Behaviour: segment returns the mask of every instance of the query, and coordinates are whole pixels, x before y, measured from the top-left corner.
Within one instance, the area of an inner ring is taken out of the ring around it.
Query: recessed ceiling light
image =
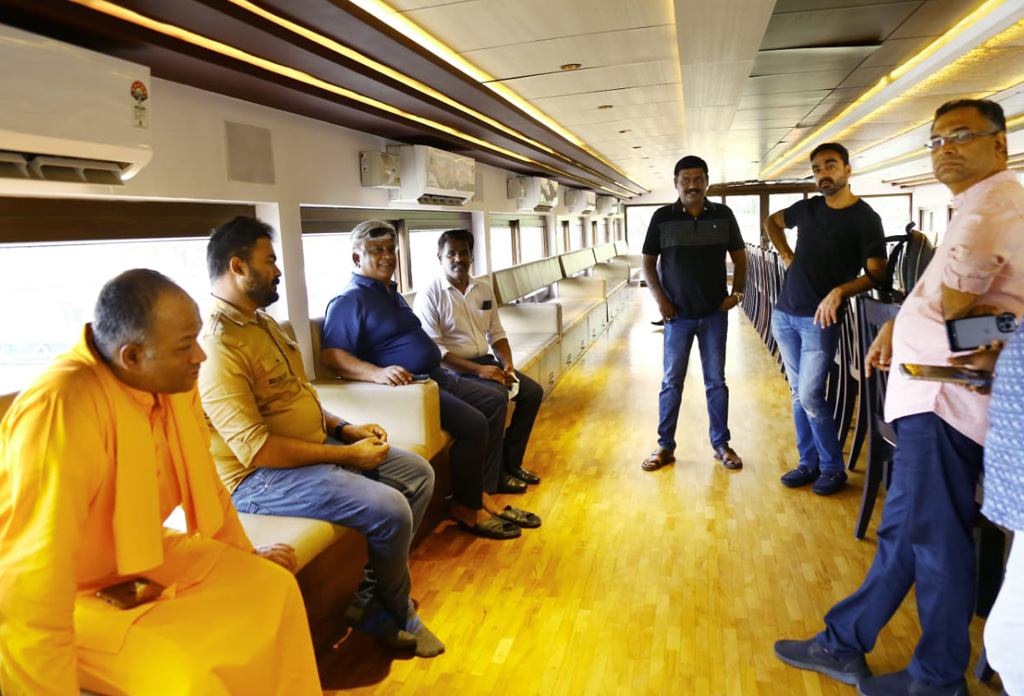
[[[605,105],[601,105],[597,107],[599,110],[603,110],[612,109],[614,105],[607,104]]]
[[[643,147],[638,145],[639,146],[632,146],[632,149],[640,149]]]
[[[632,131],[628,129],[624,129],[622,130],[618,130],[619,134],[626,134],[631,132]]]
[[[560,69],[566,71],[578,70],[578,69],[582,68],[582,64],[578,63],[568,63],[560,66]]]

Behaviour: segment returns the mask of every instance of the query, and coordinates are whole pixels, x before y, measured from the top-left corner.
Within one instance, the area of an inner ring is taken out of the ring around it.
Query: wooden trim
[[[208,237],[214,228],[239,215],[256,216],[255,206],[248,204],[233,204],[77,199],[21,198],[0,198],[0,244],[29,243],[79,242],[105,240]]]

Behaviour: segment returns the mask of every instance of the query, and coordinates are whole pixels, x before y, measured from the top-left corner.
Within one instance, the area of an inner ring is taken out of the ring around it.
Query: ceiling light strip
[[[950,44],[963,35],[966,31],[986,18],[993,19],[996,26],[1000,26],[1002,21],[1011,21],[1007,18],[1018,16],[1021,11],[1019,0],[987,0],[928,46],[900,66],[890,72],[871,88],[836,116],[783,154],[761,172],[761,178],[766,179],[780,172],[792,164],[794,160],[803,155],[822,134],[832,129],[840,122],[866,106],[868,102],[879,96],[885,90],[896,87],[895,83],[903,78],[911,78],[910,72],[917,68],[921,68],[926,60],[933,57],[942,48]],[[1005,9],[997,17],[989,17],[1000,9]]]
[[[503,98],[507,102],[608,166],[628,179],[628,175],[591,148],[586,143],[493,77],[472,64],[413,22],[380,0],[348,0],[351,4],[355,5],[405,36],[461,72],[488,88]]]
[[[267,71],[317,88],[448,134],[509,158],[521,161],[601,189],[617,195],[622,195],[608,188],[502,147],[493,144],[434,120],[407,112],[380,101],[352,91],[290,67],[251,54],[234,47],[173,25],[150,18],[106,0],[67,0],[72,2],[182,41],[249,64]]]

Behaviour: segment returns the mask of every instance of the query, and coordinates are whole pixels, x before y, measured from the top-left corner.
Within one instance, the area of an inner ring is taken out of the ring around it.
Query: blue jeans
[[[892,476],[877,534],[878,544],[873,563],[860,589],[833,607],[825,617],[826,629],[816,637],[821,645],[837,656],[871,652],[878,636],[915,584],[921,635],[908,669],[913,679],[937,686],[960,681],[969,663],[971,648],[968,630],[974,607],[976,576],[972,523],[976,512],[975,489],[982,468],[983,448],[931,412],[897,419],[894,425],[897,437]]]
[[[698,342],[710,425],[709,434],[712,446],[717,447],[728,443],[730,439],[728,424],[728,389],[725,382],[725,355],[728,321],[727,312],[719,311],[707,317],[698,319],[690,319],[678,316],[664,323],[664,374],[659,399],[659,446],[672,451],[676,449],[675,435],[684,383],[691,349],[695,336]]]
[[[840,337],[840,324],[835,324],[824,329],[814,324],[813,317],[798,317],[775,309],[772,318],[772,330],[782,356],[791,393],[799,459],[799,466],[831,473],[845,473],[844,457],[839,442],[837,425],[825,397],[827,375],[834,361]]]
[[[374,596],[398,619],[404,620],[410,609],[411,578],[408,563],[410,544],[427,508],[433,489],[434,473],[429,463],[419,455],[392,447],[384,461],[373,471],[361,471],[331,464],[316,464],[293,468],[257,468],[238,485],[232,494],[234,505],[240,512],[321,519],[355,529],[367,537],[369,562],[355,599],[357,605],[365,607]],[[338,441],[328,437],[326,444],[341,445]]]

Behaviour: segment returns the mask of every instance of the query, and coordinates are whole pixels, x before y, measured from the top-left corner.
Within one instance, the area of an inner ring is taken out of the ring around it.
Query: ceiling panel
[[[821,72],[810,72],[795,74],[754,77],[748,79],[744,94],[760,94],[794,92],[804,92],[812,90],[821,90],[834,88],[850,74],[848,71],[825,71]]]
[[[435,6],[406,12],[405,16],[457,51],[463,52],[568,36],[594,34],[625,29],[663,25],[674,25],[674,17],[670,3],[649,1],[584,3],[577,0],[556,3],[549,0],[518,0],[513,5],[505,0],[475,0],[477,1]]]
[[[777,7],[761,44],[761,50],[818,46],[832,46],[883,42],[920,5],[919,0],[914,2],[895,2],[879,4],[871,4],[869,9],[862,3],[842,8],[789,12],[780,13]]]
[[[735,116],[733,123],[746,122],[762,122],[770,120],[788,119],[791,125],[795,125],[797,121],[802,119],[815,107],[809,106],[800,106],[780,107],[744,110],[737,110]]]
[[[528,99],[541,99],[546,97],[565,96],[633,88],[637,86],[678,84],[678,64],[670,59],[656,62],[610,66],[588,70],[569,71],[504,81],[506,85],[522,96]]]
[[[874,6],[887,4],[907,2],[904,0],[866,0],[862,1],[854,0],[777,0],[774,11],[777,14],[816,10],[847,8],[853,6],[858,6],[866,12],[874,11]],[[916,4],[920,5],[924,4],[924,0],[919,0]]]
[[[678,60],[675,42],[675,27],[668,25],[565,37],[463,52],[461,56],[497,79],[556,72],[565,64],[578,63],[583,66],[581,72],[597,67],[662,60]]]
[[[879,48],[880,44],[863,46],[824,47],[765,50],[759,51],[750,77],[793,73],[804,73],[810,71],[853,71],[868,57]]]
[[[632,128],[632,124],[644,119],[668,119],[683,123],[683,107],[680,101],[674,102],[652,102],[645,104],[638,104],[618,105],[609,110],[599,110],[595,109],[576,112],[572,121],[575,129],[584,126],[590,125],[607,124],[619,129]]]
[[[530,100],[539,108],[552,115],[556,113],[573,113],[579,110],[596,109],[599,105],[606,104],[620,105],[625,104],[638,104],[666,102],[682,102],[682,97],[680,88],[678,84],[645,86],[617,90],[612,93],[593,93],[568,96],[557,96]]]
[[[774,107],[801,106],[810,107],[814,106],[826,99],[832,94],[833,90],[816,90],[804,92],[792,92],[757,94],[744,94],[738,104],[738,110],[756,109]]]
[[[926,0],[893,33],[890,38],[896,40],[914,37],[931,36],[936,37],[944,33],[976,8],[981,2],[968,2],[964,0]]]

